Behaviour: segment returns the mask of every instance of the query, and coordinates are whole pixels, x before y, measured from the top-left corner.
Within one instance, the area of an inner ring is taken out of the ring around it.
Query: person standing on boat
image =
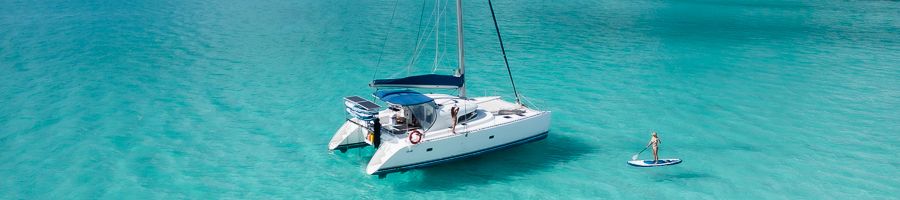
[[[658,147],[661,141],[660,140],[658,137],[657,132],[654,131],[648,144],[652,149],[652,151],[654,158],[654,164],[657,164],[659,159],[658,158]]]
[[[451,109],[451,115],[453,123],[451,129],[452,133],[456,133],[455,130],[455,126],[457,125],[458,121],[457,114],[458,116],[459,107],[457,107],[454,103],[454,105]]]
[[[406,122],[404,113],[403,112],[403,108],[399,106],[392,105],[388,108],[393,111],[394,111],[393,120],[394,118],[394,124],[397,125],[405,125]]]

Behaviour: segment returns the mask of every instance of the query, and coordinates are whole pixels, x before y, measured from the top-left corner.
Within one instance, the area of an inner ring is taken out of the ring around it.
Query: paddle
[[[637,160],[638,155],[642,153],[644,151],[649,148],[650,145],[648,144],[647,146],[638,153],[632,156],[632,160]]]

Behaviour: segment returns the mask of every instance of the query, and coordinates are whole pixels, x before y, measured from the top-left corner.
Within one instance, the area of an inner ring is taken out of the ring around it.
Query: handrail
[[[349,118],[345,120],[348,121],[365,129],[371,131],[368,126],[360,124],[361,123],[356,122],[351,119],[350,120]]]
[[[477,131],[494,128],[497,127],[509,125],[511,123],[505,123],[501,124],[496,124],[472,130],[468,130],[465,132],[466,134],[470,132]],[[436,138],[426,139],[428,140],[424,139],[420,143],[428,141],[433,141],[440,140],[452,137],[454,137],[459,134],[463,134],[463,132],[459,132],[461,133],[453,134]],[[510,121],[510,122],[514,122],[528,119],[532,118],[546,114],[547,113],[542,113],[538,114],[521,118]]]

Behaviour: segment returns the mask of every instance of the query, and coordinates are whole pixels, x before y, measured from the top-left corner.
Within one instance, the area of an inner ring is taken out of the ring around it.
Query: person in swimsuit
[[[648,144],[652,149],[652,152],[654,156],[654,164],[657,164],[659,159],[658,158],[658,147],[661,141],[659,139],[656,132],[654,132],[656,131],[652,132],[652,136]]]
[[[460,108],[455,105],[451,108],[451,115],[453,122],[451,129],[452,132],[455,133],[455,126],[457,125],[458,121],[457,114],[458,116],[459,109]]]

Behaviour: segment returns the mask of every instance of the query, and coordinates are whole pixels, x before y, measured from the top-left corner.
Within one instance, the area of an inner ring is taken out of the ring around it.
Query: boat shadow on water
[[[475,185],[502,182],[525,178],[529,176],[551,170],[556,166],[561,166],[578,159],[585,155],[594,153],[601,150],[580,140],[562,135],[555,135],[551,132],[550,136],[546,139],[532,143],[525,144],[506,149],[448,163],[411,171],[406,173],[419,173],[410,177],[409,181],[400,182],[394,186],[398,188],[430,191],[435,190],[453,190]]]

